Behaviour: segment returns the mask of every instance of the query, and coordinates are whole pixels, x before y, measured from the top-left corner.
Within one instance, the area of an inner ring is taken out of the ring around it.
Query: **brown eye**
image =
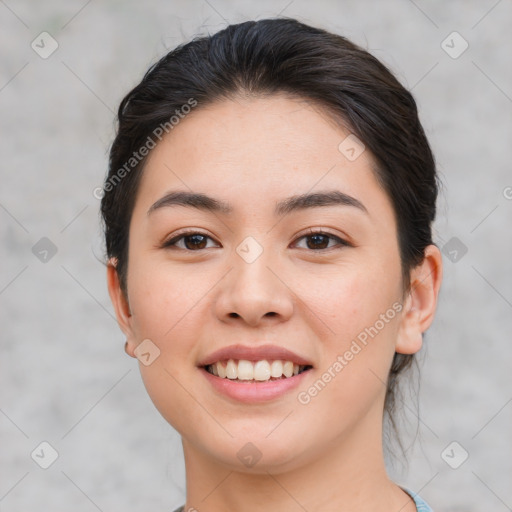
[[[212,238],[204,234],[196,232],[189,232],[187,233],[183,233],[164,243],[163,247],[167,248],[171,247],[191,251],[196,251],[208,248],[206,242]],[[178,244],[183,241],[181,245]]]
[[[298,240],[306,239],[306,248],[309,249],[318,251],[332,248],[338,246],[349,246],[348,242],[338,237],[328,233],[319,231],[317,232],[312,232],[306,235],[299,238]],[[337,243],[329,245],[331,241],[336,241]]]
[[[184,243],[187,248],[192,250],[197,249],[202,249],[206,247],[206,243],[207,237],[202,235],[197,234],[195,235],[184,236]]]

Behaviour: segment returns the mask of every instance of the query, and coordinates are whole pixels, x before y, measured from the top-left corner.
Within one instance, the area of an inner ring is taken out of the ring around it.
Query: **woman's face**
[[[395,350],[411,354],[421,347],[421,335],[407,324],[412,302],[403,296],[397,229],[391,202],[372,172],[372,156],[365,149],[306,102],[279,95],[268,98],[227,100],[196,110],[182,120],[150,153],[140,185],[130,226],[127,283],[128,306],[123,303],[112,267],[109,284],[119,320],[128,340],[128,352],[139,357],[142,376],[149,395],[164,418],[182,434],[185,450],[233,468],[252,471],[283,470],[311,462],[317,455],[331,453],[347,440],[378,438],[379,444],[385,384]],[[175,193],[208,195],[205,201],[179,201]]]

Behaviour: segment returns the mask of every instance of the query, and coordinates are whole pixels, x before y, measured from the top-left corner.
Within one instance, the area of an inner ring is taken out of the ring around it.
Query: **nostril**
[[[229,317],[234,318],[239,318],[240,316],[240,315],[234,312],[230,312],[232,313],[229,313]],[[277,313],[275,312],[269,312],[265,314],[265,316],[269,316],[273,317],[277,315]]]

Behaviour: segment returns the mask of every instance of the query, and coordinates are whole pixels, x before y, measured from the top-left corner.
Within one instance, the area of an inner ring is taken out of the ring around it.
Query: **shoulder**
[[[413,499],[417,509],[417,512],[433,512],[432,508],[417,494],[410,490],[404,487],[401,487],[406,493],[410,495],[412,499]]]

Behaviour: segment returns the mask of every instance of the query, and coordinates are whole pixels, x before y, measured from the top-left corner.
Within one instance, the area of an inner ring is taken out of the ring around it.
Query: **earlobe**
[[[133,343],[129,343],[128,339],[127,341],[126,339],[124,349],[126,354],[134,358],[136,358],[136,356],[134,352],[135,347],[134,347]]]
[[[395,349],[397,353],[410,354],[418,352],[422,345],[422,335],[430,326],[434,318],[442,277],[442,258],[439,249],[434,245],[429,245],[425,250],[423,263],[411,270],[410,287],[405,301]]]
[[[121,287],[118,273],[116,267],[116,258],[112,258],[108,261],[107,268],[107,282],[109,294],[113,305],[119,326],[127,338],[125,345],[125,351],[129,356],[136,357],[133,350],[136,348],[135,339],[132,327],[132,316],[127,298],[124,293]]]

